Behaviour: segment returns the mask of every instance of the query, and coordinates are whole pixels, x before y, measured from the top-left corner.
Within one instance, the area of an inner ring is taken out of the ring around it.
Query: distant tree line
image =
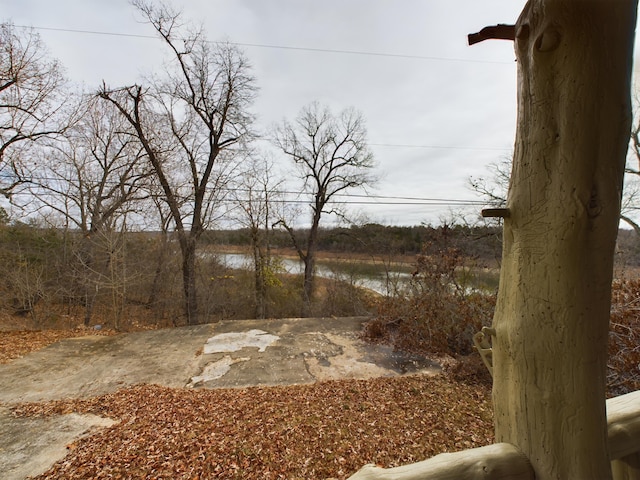
[[[487,261],[499,261],[501,254],[501,227],[493,225],[452,225],[430,226],[426,225],[412,226],[389,226],[372,223],[361,225],[355,225],[347,227],[319,228],[317,243],[318,249],[325,252],[366,254],[371,255],[416,255],[422,253],[426,245],[441,248],[451,247],[460,250],[465,256]],[[210,244],[245,246],[250,243],[250,231],[245,229],[207,231],[203,241]],[[288,233],[276,229],[271,235],[271,245],[275,248],[290,248],[291,244]],[[292,233],[303,239],[309,230],[296,228]]]

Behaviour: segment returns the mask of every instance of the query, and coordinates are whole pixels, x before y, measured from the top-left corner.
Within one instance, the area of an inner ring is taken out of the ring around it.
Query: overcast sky
[[[515,135],[516,99],[516,66],[512,42],[492,40],[468,47],[467,34],[498,23],[514,23],[525,1],[500,0],[172,0],[172,4],[183,9],[185,18],[202,24],[210,40],[225,40],[241,44],[254,69],[260,91],[254,109],[260,131],[266,132],[272,124],[286,118],[293,119],[303,106],[317,99],[336,112],[350,105],[360,110],[366,119],[369,141],[376,160],[379,182],[370,194],[392,197],[409,197],[455,200],[479,200],[468,187],[468,177],[487,175],[487,165],[510,155]],[[161,71],[167,50],[159,40],[125,35],[154,36],[154,31],[125,0],[0,0],[0,20],[35,27],[53,55],[62,62],[70,79],[94,90],[104,79],[112,87],[140,82],[142,76]],[[372,222],[411,225],[427,222],[437,224],[441,218],[450,216],[451,206],[379,205],[350,205],[350,211],[363,213]],[[115,35],[48,30],[60,29],[110,33]]]

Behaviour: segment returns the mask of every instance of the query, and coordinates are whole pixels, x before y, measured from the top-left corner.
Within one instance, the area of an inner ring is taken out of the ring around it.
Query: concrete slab
[[[435,372],[440,369],[437,365],[422,357],[394,352],[388,347],[367,344],[358,338],[366,317],[348,317],[344,318],[306,318],[228,321],[217,324],[215,330],[216,335],[207,341],[200,363],[200,371],[188,385],[203,388],[240,387],[260,385],[301,384],[332,379],[349,378],[367,378],[419,372]]]
[[[213,324],[126,334],[110,337],[94,336],[66,339],[0,367],[0,402],[8,403],[94,396],[115,391],[123,386],[142,383],[155,383],[172,387],[190,387],[210,388],[309,383],[320,380],[339,378],[369,378],[375,376],[390,376],[414,372],[430,372],[439,368],[427,359],[394,351],[389,347],[366,344],[357,337],[366,318],[360,317],[320,318],[225,321]]]
[[[435,373],[440,367],[426,359],[393,351],[388,347],[364,344],[358,337],[365,317],[327,318],[225,321],[216,324],[125,334],[112,337],[84,337],[64,340],[0,367],[0,420],[0,479],[18,480],[42,473],[66,454],[65,446],[79,436],[90,434],[93,428],[108,426],[110,420],[92,416],[66,415],[43,418],[14,419],[7,407],[13,403],[94,396],[112,392],[124,386],[143,383],[153,383],[173,387],[210,388],[297,384],[340,378],[366,378],[418,372]]]
[[[214,325],[200,325],[190,327],[131,333],[114,336],[94,336],[66,339],[4,365],[0,365],[0,402],[9,403],[58,399],[70,397],[88,397],[112,392],[123,386],[142,383],[156,383],[173,387],[183,387],[198,368],[199,355],[207,339],[213,335]]]
[[[91,415],[68,414],[43,418],[15,418],[5,408],[0,410],[0,472],[2,480],[20,480],[39,475],[45,472],[56,462],[67,455],[67,445],[80,438],[91,434],[98,428],[108,427],[114,424],[113,420]]]
[[[207,354],[225,352],[234,352],[247,347],[258,347],[258,352],[264,352],[266,348],[278,340],[280,337],[269,334],[262,330],[256,329],[252,329],[245,332],[236,332],[222,333],[208,339],[204,347],[203,353]]]

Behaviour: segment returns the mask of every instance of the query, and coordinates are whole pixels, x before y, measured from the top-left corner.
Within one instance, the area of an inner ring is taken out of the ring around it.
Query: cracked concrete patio
[[[72,414],[46,418],[15,418],[8,410],[11,404],[33,401],[88,397],[109,393],[127,385],[153,383],[171,387],[206,388],[220,388],[298,384],[334,379],[391,376],[407,373],[437,373],[440,369],[438,365],[422,357],[393,351],[390,347],[368,344],[359,339],[365,317],[321,318],[224,321],[212,324],[108,336],[94,336],[66,339],[0,367],[0,479],[17,480],[42,473],[65,455],[65,446],[76,438],[109,424],[110,420]]]

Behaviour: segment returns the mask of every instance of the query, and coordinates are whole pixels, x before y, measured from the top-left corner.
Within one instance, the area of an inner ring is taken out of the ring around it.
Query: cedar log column
[[[614,250],[617,234],[623,176],[631,122],[630,81],[637,0],[529,0],[515,27],[515,47],[518,64],[518,113],[514,160],[504,225],[503,259],[497,305],[493,323],[493,368],[496,441],[514,444],[530,460],[538,480],[612,478],[607,449],[605,394],[608,330]]]

